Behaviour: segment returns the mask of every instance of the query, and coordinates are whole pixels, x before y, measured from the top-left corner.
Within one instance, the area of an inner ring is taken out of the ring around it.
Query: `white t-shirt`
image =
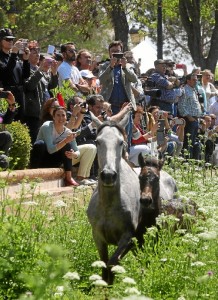
[[[64,80],[71,79],[74,84],[79,84],[80,79],[82,79],[82,77],[77,67],[73,66],[66,62],[62,62],[58,68],[59,80],[59,85],[62,86],[62,83]]]

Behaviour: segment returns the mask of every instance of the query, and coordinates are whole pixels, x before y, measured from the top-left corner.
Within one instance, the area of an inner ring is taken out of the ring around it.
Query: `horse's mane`
[[[109,126],[109,127],[113,127],[117,128],[119,132],[123,135],[125,142],[127,139],[126,133],[124,129],[124,128],[117,123],[113,121],[106,121],[102,123],[102,126],[101,124],[97,131],[97,135],[101,132],[104,127]]]

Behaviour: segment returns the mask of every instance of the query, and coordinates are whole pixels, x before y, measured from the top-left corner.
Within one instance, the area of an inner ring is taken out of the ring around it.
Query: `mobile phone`
[[[176,68],[178,69],[182,69],[183,68],[183,64],[176,64]]]
[[[19,50],[19,54],[23,54],[25,49],[28,45],[28,39],[20,39],[21,43],[21,48]]]
[[[73,129],[72,131],[76,136],[76,137],[80,135],[81,131],[81,129],[78,129],[74,131]]]
[[[157,143],[158,145],[162,145],[165,141],[165,136],[164,131],[162,131],[158,130],[157,133]]]
[[[123,53],[113,53],[112,55],[114,58],[121,59],[125,56],[124,55]]]
[[[165,125],[165,120],[164,119],[160,119],[158,120],[159,126],[158,130],[160,131],[164,131]]]
[[[55,50],[55,46],[51,45],[48,45],[47,53],[53,55]]]
[[[159,110],[158,113],[159,117],[160,116],[164,114],[164,111],[163,110]]]
[[[102,59],[100,55],[99,55],[95,57],[95,61],[99,63],[99,61],[100,63]]]
[[[179,119],[174,119],[174,124],[177,125],[183,125],[184,123],[183,119],[181,119],[177,118]]]

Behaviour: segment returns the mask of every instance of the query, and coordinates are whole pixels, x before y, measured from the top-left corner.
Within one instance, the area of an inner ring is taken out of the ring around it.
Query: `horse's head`
[[[123,128],[117,124],[113,122],[104,122],[98,129],[96,141],[99,169],[99,178],[102,182],[104,186],[114,186],[116,182],[118,177],[120,164],[125,145],[125,132]]]
[[[163,161],[155,158],[150,157],[144,158],[142,154],[139,154],[138,160],[140,165],[141,169],[139,177],[140,187],[141,194],[140,201],[143,207],[146,208],[155,209],[158,205],[159,201],[160,183],[160,171],[163,165]]]

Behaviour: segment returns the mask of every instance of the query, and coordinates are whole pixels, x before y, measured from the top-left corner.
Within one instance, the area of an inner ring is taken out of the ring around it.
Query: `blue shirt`
[[[180,88],[167,89],[168,84],[169,86],[169,81],[167,80],[167,76],[161,74],[157,72],[151,75],[152,80],[155,84],[155,88],[156,88],[161,90],[161,95],[159,99],[164,101],[168,103],[173,103],[177,102],[177,99],[180,95],[181,97]]]
[[[123,85],[121,77],[121,65],[119,65],[114,67],[114,84],[113,88],[109,101],[110,103],[115,105],[117,106],[121,106],[124,102],[128,101],[128,97],[127,96],[124,88]]]

